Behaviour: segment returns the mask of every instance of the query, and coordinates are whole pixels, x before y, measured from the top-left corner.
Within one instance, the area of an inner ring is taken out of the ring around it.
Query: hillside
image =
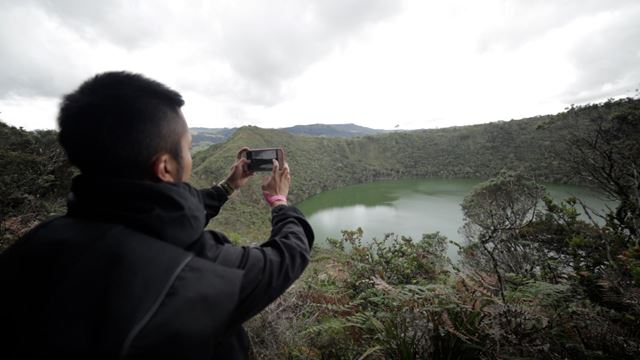
[[[278,129],[280,130],[288,132],[292,134],[301,135],[317,136],[340,137],[349,137],[371,135],[377,134],[385,132],[384,130],[373,129],[350,123],[351,124],[322,124],[300,125]]]
[[[350,137],[371,135],[385,132],[385,130],[372,129],[354,124],[314,124],[310,125],[298,125],[291,127],[277,129],[297,135],[336,137]],[[202,150],[211,145],[226,141],[239,128],[208,128],[196,127],[190,129],[193,139],[194,152]]]
[[[596,119],[607,118],[624,108],[638,106],[639,100],[627,99],[596,105],[574,108],[560,114],[479,125],[383,134],[356,138],[338,138],[295,136],[283,131],[244,126],[235,132],[228,141],[195,154],[193,182],[202,186],[223,178],[237,150],[243,146],[256,147],[284,146],[292,171],[292,185],[290,200],[295,203],[326,190],[350,184],[380,180],[433,177],[446,178],[491,178],[503,169],[517,170],[539,181],[557,183],[584,183],[583,179],[577,178],[566,160],[567,139],[586,132],[593,127]],[[259,196],[259,181],[251,181],[251,187],[235,197],[217,221],[217,227],[230,232],[246,232],[247,226],[259,225],[267,229],[268,213]],[[244,220],[238,221],[237,210]],[[244,224],[246,219],[251,219],[251,224]]]
[[[202,150],[213,144],[221,143],[227,140],[238,128],[201,128],[197,127],[195,128],[189,128],[192,136],[192,140],[194,151]]]

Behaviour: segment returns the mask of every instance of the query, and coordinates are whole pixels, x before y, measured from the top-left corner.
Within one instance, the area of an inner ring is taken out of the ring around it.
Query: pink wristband
[[[264,199],[271,205],[277,201],[287,201],[287,199],[285,195],[269,195],[269,193],[267,192],[263,192]]]

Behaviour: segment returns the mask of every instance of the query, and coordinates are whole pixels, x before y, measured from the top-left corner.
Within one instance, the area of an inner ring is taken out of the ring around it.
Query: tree
[[[53,213],[62,211],[62,204],[68,191],[73,171],[67,160],[63,150],[57,143],[57,131],[40,131],[30,132],[12,127],[0,122],[0,252],[18,237],[36,223]]]
[[[575,171],[597,186],[602,192],[612,199],[618,201],[618,207],[607,215],[608,225],[615,231],[619,232],[630,245],[640,246],[640,103],[634,99],[625,99],[616,102],[620,105],[615,113],[611,114],[601,111],[591,111],[589,120],[593,124],[594,130],[586,135],[578,135],[569,140],[569,155]],[[573,109],[568,112],[568,116],[584,116],[584,111]],[[602,107],[611,106],[612,100],[600,106]]]
[[[503,170],[494,178],[477,186],[464,200],[461,206],[465,217],[463,232],[470,244],[466,248],[463,254],[467,261],[474,263],[476,268],[492,271],[497,277],[500,294],[504,302],[505,281],[503,273],[530,273],[535,270],[536,261],[531,261],[530,256],[537,253],[529,250],[536,244],[525,241],[519,236],[519,232],[531,223],[536,217],[538,205],[545,194],[544,188],[521,174]]]

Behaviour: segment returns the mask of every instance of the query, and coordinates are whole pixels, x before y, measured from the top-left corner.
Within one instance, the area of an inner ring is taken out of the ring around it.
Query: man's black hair
[[[59,140],[71,163],[78,167],[82,173],[97,176],[109,176],[136,179],[153,179],[152,164],[154,157],[162,153],[168,153],[182,166],[181,138],[188,129],[181,115],[180,108],[185,103],[179,93],[158,82],[137,74],[126,72],[105,72],[85,81],[77,90],[63,97],[58,117]]]

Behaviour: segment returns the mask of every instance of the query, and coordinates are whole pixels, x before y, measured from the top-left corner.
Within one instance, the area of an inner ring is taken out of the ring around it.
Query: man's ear
[[[159,180],[166,182],[176,182],[177,170],[177,164],[173,158],[168,154],[164,153],[159,155],[155,157],[152,165],[154,174]]]

